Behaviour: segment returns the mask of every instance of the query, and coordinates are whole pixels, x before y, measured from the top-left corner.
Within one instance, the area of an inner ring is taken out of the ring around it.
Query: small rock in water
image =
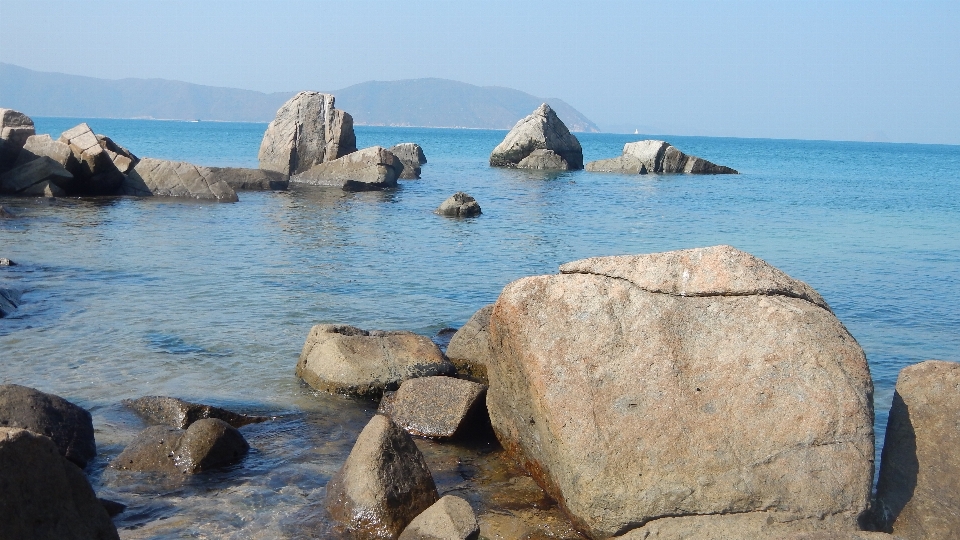
[[[236,428],[253,423],[257,423],[269,420],[269,417],[259,416],[249,416],[232,412],[218,407],[188,402],[177,398],[161,396],[149,396],[131,400],[124,400],[123,404],[133,409],[148,422],[168,425],[176,428],[185,429],[198,420],[208,418],[214,418],[222,420]]]
[[[0,266],[13,266],[17,265],[14,262],[7,258],[0,258]]]
[[[437,376],[411,379],[404,382],[397,392],[383,398],[378,413],[389,415],[395,423],[410,433],[419,436],[442,439],[450,439],[467,431],[472,422],[478,420],[477,416],[485,413],[485,403],[486,385],[451,377]]]
[[[91,460],[96,457],[96,448],[92,418],[88,411],[58,396],[27,387],[14,384],[0,385],[0,425],[6,427],[26,429],[51,438],[62,455],[82,468]]]
[[[476,516],[470,504],[462,498],[451,495],[445,495],[413,520],[402,533],[398,540],[477,540],[480,531]]]
[[[675,173],[704,174],[739,174],[734,169],[712,163],[699,157],[688,155],[680,151],[667,142],[658,140],[645,140],[625,144],[621,156],[613,158],[590,162],[585,167],[587,171],[598,172],[613,172],[627,174],[652,174]]]
[[[421,147],[415,143],[402,143],[389,148],[389,151],[395,155],[401,162],[403,166],[403,170],[399,174],[398,178],[403,179],[419,179],[421,172],[421,165],[428,163]]]
[[[463,192],[457,192],[444,201],[434,212],[440,215],[451,217],[473,217],[481,214],[481,209],[479,205],[473,197]]]
[[[249,449],[248,443],[239,431],[222,420],[211,418],[197,420],[185,430],[166,426],[152,426],[141,432],[131,444],[126,447],[110,466],[116,469],[143,472],[150,472],[194,474],[237,463],[245,456]]]

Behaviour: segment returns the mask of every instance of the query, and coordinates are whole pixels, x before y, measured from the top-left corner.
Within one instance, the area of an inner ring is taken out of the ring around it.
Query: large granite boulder
[[[195,421],[186,430],[162,425],[149,427],[139,434],[110,465],[114,469],[144,472],[195,474],[235,464],[241,461],[249,449],[249,445],[241,433],[235,428],[220,419],[206,418]]]
[[[121,190],[123,194],[138,196],[153,196],[180,197],[221,202],[235,202],[239,200],[235,191],[221,179],[217,177],[210,168],[183,162],[176,162],[150,158],[142,158],[133,168],[126,177]]]
[[[296,369],[296,375],[313,387],[323,391],[373,398],[379,398],[385,390],[396,390],[403,381],[413,378],[447,374],[452,371],[452,367],[435,343],[427,337],[405,331],[368,331],[345,325],[320,324],[312,328],[305,342]]]
[[[493,351],[490,345],[489,336],[489,323],[494,304],[490,304],[477,311],[452,337],[446,350],[446,355],[450,361],[454,365],[459,376],[488,385],[487,366],[493,359]]]
[[[715,164],[698,157],[685,154],[666,142],[658,140],[644,140],[625,144],[621,156],[615,158],[590,162],[585,167],[587,171],[600,172],[614,172],[628,174],[652,174],[675,173],[706,174],[739,174],[735,169]]]
[[[212,181],[222,181],[236,191],[254,191],[287,190],[290,178],[285,174],[270,170],[228,167],[210,167]]]
[[[710,516],[669,517],[659,519],[616,538],[620,540],[685,540],[689,539],[704,540],[904,540],[903,538],[879,532],[870,532],[855,530],[815,530],[818,525],[815,521],[800,522],[783,521],[784,516],[775,512],[754,512],[742,515],[736,514]]]
[[[73,175],[53,159],[44,156],[15,167],[0,176],[0,193],[28,196],[55,197],[62,196],[67,193],[63,186],[68,187],[74,185],[75,179]]]
[[[14,384],[0,385],[0,426],[25,429],[44,435],[53,440],[62,455],[82,468],[97,456],[92,417],[88,411],[58,396],[27,387]]]
[[[295,175],[326,161],[331,161],[356,151],[356,140],[353,128],[353,121],[350,115],[334,108],[334,95],[304,91],[298,93],[281,107],[265,132],[259,151],[259,168],[288,175]]]
[[[68,145],[79,164],[79,191],[86,195],[94,195],[115,194],[124,182],[124,173],[114,162],[118,154],[104,148],[101,141],[86,123],[82,123],[60,134],[59,142]],[[120,167],[129,168],[125,156],[120,162]]]
[[[565,170],[577,170],[583,168],[583,158],[581,145],[575,136],[571,134],[564,124],[550,107],[544,103],[530,115],[520,120],[493,151],[490,157],[490,165],[496,167],[517,167],[522,160],[538,149],[550,150],[559,156],[566,164]]]
[[[0,108],[0,175],[14,166],[20,152],[29,137],[35,134],[34,122],[27,115],[11,109]]]
[[[445,495],[413,520],[399,536],[399,540],[478,540],[480,530],[475,513],[467,501],[454,495]]]
[[[15,289],[5,288],[0,288],[0,318],[5,317],[13,312],[20,304],[21,293]]]
[[[486,385],[446,376],[432,376],[405,380],[394,394],[385,395],[377,412],[389,416],[397,425],[414,435],[439,439],[450,439],[466,433],[472,425],[485,416],[485,405]]]
[[[436,214],[449,217],[474,217],[480,215],[482,211],[475,198],[463,192],[457,192],[444,200],[435,211]]]
[[[403,169],[397,178],[404,179],[419,179],[421,172],[421,165],[428,163],[421,146],[415,143],[401,143],[390,148],[389,151],[397,157],[403,165]]]
[[[908,539],[960,538],[960,362],[927,361],[904,368],[900,373],[888,421],[877,487],[877,503],[881,528]]]
[[[340,158],[315,165],[310,169],[290,177],[290,181],[294,183],[341,188],[346,191],[362,191],[379,190],[396,187],[398,176],[403,169],[403,163],[386,149],[376,146],[356,151]]]
[[[123,404],[131,408],[142,418],[151,423],[162,424],[181,429],[185,429],[198,420],[209,418],[214,418],[225,421],[236,429],[245,425],[267,421],[269,417],[244,415],[213,406],[189,402],[177,398],[162,396],[147,396],[132,400],[124,400]]]
[[[396,539],[411,521],[439,499],[432,475],[421,453],[409,435],[384,415],[375,415],[361,432],[355,445],[342,468],[327,484],[325,504],[333,519],[358,540],[373,539]]]
[[[119,536],[114,525],[83,472],[75,465],[61,456],[56,445],[50,438],[27,430],[4,426],[0,428],[0,538],[14,540],[117,540]]]
[[[863,351],[815,290],[755,257],[727,245],[655,254],[587,259],[562,265],[560,275],[527,277],[507,285],[496,302],[490,321],[490,339],[497,360],[487,365],[490,383],[487,404],[494,429],[502,444],[564,508],[578,528],[595,538],[606,538],[639,527],[653,527],[664,518],[693,519],[707,515],[789,522],[796,528],[855,530],[868,507],[873,473],[873,385]]]

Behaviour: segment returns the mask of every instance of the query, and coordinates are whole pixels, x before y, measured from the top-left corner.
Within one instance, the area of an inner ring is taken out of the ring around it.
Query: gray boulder
[[[69,146],[74,156],[79,163],[80,193],[87,195],[115,194],[124,181],[124,174],[114,162],[115,154],[103,148],[100,140],[86,123],[82,123],[60,134],[59,141]]]
[[[222,181],[236,191],[253,191],[286,190],[289,184],[289,176],[279,172],[262,169],[257,169],[226,167],[222,168],[210,167],[212,181]]]
[[[79,174],[79,162],[73,154],[69,146],[65,143],[52,139],[50,135],[46,134],[35,135],[28,138],[17,159],[16,164],[18,166],[37,159],[41,157],[47,157],[55,161],[75,176]]]
[[[57,446],[47,437],[27,430],[0,426],[0,538],[14,540],[119,540],[117,530],[83,472],[75,465],[59,455]]]
[[[505,286],[491,314],[489,330],[496,361],[489,364],[488,412],[498,439],[572,518],[577,527],[597,539],[677,516],[731,516],[792,523],[793,529],[856,530],[869,505],[873,472],[873,387],[864,352],[815,290],[755,257],[727,245],[655,254],[587,259],[562,265],[561,274],[524,278]]]
[[[186,430],[165,426],[152,426],[141,432],[131,444],[126,447],[110,466],[116,469],[143,472],[195,474],[235,464],[241,461],[250,448],[240,431],[221,420],[210,417],[193,422]]]
[[[489,336],[489,323],[494,304],[490,304],[477,311],[452,337],[446,350],[446,354],[451,363],[455,366],[458,376],[484,384],[488,384],[487,373],[487,365],[493,360],[493,351],[490,345]]]
[[[96,137],[101,147],[107,154],[116,168],[123,174],[127,174],[136,164],[140,159],[126,148],[114,142],[111,138],[97,133]]]
[[[51,438],[62,455],[82,468],[96,457],[96,448],[92,418],[88,411],[58,396],[15,384],[0,385],[0,426],[25,429]]]
[[[401,143],[390,148],[389,151],[395,155],[403,164],[403,169],[399,176],[400,179],[419,179],[421,172],[421,166],[427,163],[427,160],[420,145],[413,143]]]
[[[298,93],[279,109],[275,118],[268,126],[261,144],[258,157],[261,169],[275,171],[289,176],[304,172],[318,164],[345,156],[357,150],[352,117],[348,114],[334,108],[334,95],[304,91]]]
[[[0,175],[14,166],[20,151],[29,137],[35,134],[34,122],[23,113],[10,109],[0,108]]]
[[[142,418],[151,423],[162,424],[177,428],[184,429],[201,419],[214,418],[225,421],[236,429],[245,425],[267,421],[269,417],[257,416],[251,416],[235,413],[218,407],[188,402],[177,398],[161,396],[147,396],[132,400],[124,400],[123,404],[133,409]]]
[[[356,151],[340,158],[315,165],[310,169],[290,177],[290,182],[318,186],[339,187],[346,191],[362,191],[379,190],[396,187],[398,176],[403,169],[403,165],[390,151],[378,146]]]
[[[239,200],[235,191],[221,179],[218,179],[210,168],[199,166],[184,162],[175,162],[150,158],[142,158],[131,170],[123,183],[121,191],[125,195],[179,197],[226,202],[235,202]]]
[[[439,439],[451,439],[470,430],[472,424],[485,415],[485,404],[486,386],[478,383],[446,376],[434,376],[405,380],[394,394],[384,395],[377,413],[388,415],[397,425],[414,435]]]
[[[400,535],[399,540],[478,540],[480,531],[475,513],[468,502],[461,498],[453,495],[445,495],[413,520]]]
[[[473,217],[481,214],[482,211],[479,205],[473,197],[463,192],[457,192],[445,200],[435,211],[436,214],[449,217]]]
[[[704,540],[905,540],[901,538],[878,532],[868,532],[856,530],[816,530],[816,522],[796,522],[784,520],[785,516],[777,512],[755,512],[746,514],[668,517],[655,520],[616,538],[623,540],[685,540],[689,539]]]
[[[0,257],[0,266],[14,266],[17,264],[7,258],[4,258]]]
[[[569,165],[563,157],[551,150],[543,149],[536,149],[518,163],[516,167],[520,169],[549,170],[570,170]]]
[[[715,164],[698,157],[685,154],[666,142],[658,140],[645,140],[625,144],[622,155],[616,158],[595,161],[587,164],[586,170],[596,172],[614,172],[628,174],[652,174],[675,173],[706,174],[739,174],[736,170]]]
[[[578,170],[583,168],[583,158],[581,145],[549,106],[544,103],[530,115],[520,120],[493,151],[490,157],[490,165],[496,167],[517,167],[522,160],[538,149],[550,150],[560,156],[567,166],[564,170]]]
[[[10,314],[19,306],[20,302],[21,293],[17,290],[6,288],[0,288],[0,318],[8,316]]]
[[[409,435],[384,415],[375,415],[360,434],[355,445],[342,468],[327,484],[325,505],[332,518],[358,540],[373,539],[396,539],[411,521],[439,499],[432,475],[421,453]]]
[[[66,191],[62,186],[71,187],[75,182],[74,176],[62,166],[51,158],[44,156],[15,167],[0,176],[0,193],[12,194],[23,196],[35,196],[56,197],[65,195]]]
[[[877,487],[877,502],[880,528],[908,539],[945,538],[960,538],[960,411],[960,362],[927,361],[906,367],[900,372],[888,421]]]
[[[413,378],[447,374],[452,371],[452,367],[440,350],[428,337],[404,331],[367,331],[347,325],[320,324],[313,327],[306,340],[296,368],[296,375],[316,389],[329,392],[374,398],[379,398],[385,390],[396,390],[403,381]]]

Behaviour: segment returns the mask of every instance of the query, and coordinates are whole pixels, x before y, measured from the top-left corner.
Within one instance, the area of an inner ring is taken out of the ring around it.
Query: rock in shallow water
[[[491,361],[493,353],[489,341],[489,322],[493,307],[492,303],[477,311],[452,337],[446,351],[447,357],[455,367],[459,376],[484,384],[488,384],[487,371],[487,364]]]
[[[403,169],[402,162],[386,149],[376,146],[356,151],[346,156],[319,164],[290,178],[290,182],[317,186],[338,187],[346,191],[368,191],[392,188],[397,186],[397,177]]]
[[[123,403],[133,409],[143,418],[149,422],[162,424],[181,429],[185,429],[198,420],[206,418],[214,418],[222,420],[237,428],[248,424],[266,421],[269,417],[242,415],[217,407],[189,402],[176,398],[161,396],[147,396],[132,400],[124,400]]]
[[[583,168],[583,159],[582,148],[576,137],[572,135],[564,124],[545,102],[528,116],[520,120],[508,133],[504,139],[492,152],[490,158],[490,165],[496,167],[517,167],[522,160],[538,149],[549,150],[559,156],[566,165],[565,170],[578,170]]]
[[[124,194],[138,196],[155,196],[178,197],[225,202],[235,202],[239,200],[236,193],[222,178],[218,178],[210,168],[199,166],[184,162],[176,162],[143,157],[130,172],[123,183],[122,190]]]
[[[302,91],[283,104],[266,130],[258,153],[259,169],[274,171],[287,175],[293,175],[306,171],[316,165],[342,157],[357,150],[352,117],[348,114],[334,107],[335,99],[333,95],[307,91]]]
[[[421,172],[421,165],[426,164],[427,160],[420,145],[413,143],[401,143],[390,148],[389,151],[395,155],[401,162],[403,166],[403,170],[399,174],[398,178],[403,179],[419,179]]]
[[[236,191],[253,191],[286,190],[289,184],[289,176],[279,172],[261,169],[256,169],[229,167],[210,167],[211,173],[211,181],[222,181]]]
[[[438,376],[411,379],[404,381],[395,393],[384,397],[378,412],[387,415],[398,425],[410,433],[419,436],[442,439],[450,439],[469,431],[471,425],[480,421],[485,415],[485,407],[484,400],[486,389],[485,385],[451,377]]]
[[[116,469],[140,472],[150,472],[194,474],[239,463],[249,450],[249,445],[239,431],[222,420],[210,418],[195,421],[186,430],[165,426],[152,426],[141,432],[110,465]]]
[[[445,200],[434,212],[440,215],[450,217],[472,217],[480,215],[482,212],[480,207],[475,198],[463,192],[457,192]]]
[[[0,385],[0,426],[26,429],[48,437],[53,440],[62,455],[82,468],[90,461],[96,457],[96,446],[92,418],[88,411],[58,396],[27,387],[14,384]]]
[[[477,540],[480,531],[476,516],[469,503],[460,497],[450,495],[446,495],[419,515],[410,523],[399,537],[399,540]]]
[[[0,176],[0,193],[4,193],[25,196],[57,197],[65,195],[66,191],[60,186],[71,186],[74,182],[74,176],[53,159],[46,157],[41,157],[13,168]]]
[[[615,158],[594,161],[589,163],[585,167],[587,171],[600,172],[614,172],[628,174],[644,174],[679,173],[702,174],[739,174],[736,170],[715,164],[698,157],[685,154],[666,142],[658,140],[646,140],[625,144],[622,155]]]

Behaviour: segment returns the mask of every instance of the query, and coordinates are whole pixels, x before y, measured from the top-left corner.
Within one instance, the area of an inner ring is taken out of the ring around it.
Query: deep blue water
[[[58,393],[94,409],[119,426],[114,404],[121,398],[158,393],[267,410],[302,411],[316,400],[293,377],[294,364],[311,324],[338,321],[368,328],[407,329],[431,335],[444,327],[459,327],[476,309],[494,301],[505,284],[522,276],[556,272],[559,264],[584,257],[651,252],[728,243],[758,256],[818,289],[866,352],[876,387],[878,447],[899,369],[927,358],[960,361],[960,146],[661,136],[682,150],[740,170],[737,176],[632,176],[582,172],[551,174],[488,168],[486,159],[504,131],[357,127],[358,147],[413,141],[422,145],[429,161],[420,180],[406,181],[393,192],[348,194],[335,191],[297,189],[281,193],[241,193],[239,204],[204,204],[190,201],[117,199],[44,201],[0,198],[20,219],[0,221],[0,254],[22,264],[0,272],[0,283],[27,290],[16,316],[0,321],[0,382],[16,382]],[[140,155],[206,164],[254,167],[265,124],[92,119],[90,125]],[[477,219],[451,220],[434,215],[431,210],[456,190],[476,196],[484,214]],[[586,161],[618,155],[623,144],[649,135],[579,134]],[[37,131],[55,135],[78,123],[76,119],[36,118]],[[97,435],[114,443],[118,452],[126,430]]]

